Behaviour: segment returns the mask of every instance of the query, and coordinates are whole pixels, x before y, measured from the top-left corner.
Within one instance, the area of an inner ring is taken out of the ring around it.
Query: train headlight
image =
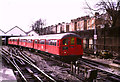
[[[66,53],[65,51],[64,53]]]

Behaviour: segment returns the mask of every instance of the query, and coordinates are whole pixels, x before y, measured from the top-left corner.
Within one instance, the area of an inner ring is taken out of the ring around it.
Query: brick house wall
[[[57,28],[57,33],[61,33],[62,31],[62,24],[60,23],[58,23]]]

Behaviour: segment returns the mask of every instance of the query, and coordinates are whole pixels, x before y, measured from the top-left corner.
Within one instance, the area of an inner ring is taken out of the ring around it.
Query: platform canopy
[[[14,27],[8,31],[6,32],[6,36],[26,36],[27,34],[27,33],[17,26]]]

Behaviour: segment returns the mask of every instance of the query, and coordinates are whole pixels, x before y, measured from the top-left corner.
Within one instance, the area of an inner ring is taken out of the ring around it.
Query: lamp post
[[[94,54],[96,54],[96,50],[97,50],[96,46],[97,34],[97,30],[98,20],[97,19],[99,15],[99,13],[95,13],[95,23],[94,36]]]
[[[96,45],[97,35],[96,31],[96,27],[95,25],[94,34],[94,54],[96,54],[96,49],[97,51]]]

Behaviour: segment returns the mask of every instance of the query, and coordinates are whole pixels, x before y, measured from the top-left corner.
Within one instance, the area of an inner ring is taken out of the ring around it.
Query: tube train
[[[67,56],[72,57],[70,56],[75,57],[82,57],[83,53],[83,42],[82,38],[78,35],[73,33],[65,33],[61,34],[57,34],[43,35],[36,37],[32,36],[20,37],[12,37],[8,39],[8,44],[11,45],[30,48],[33,49],[49,53],[57,56],[64,57],[69,57]]]

